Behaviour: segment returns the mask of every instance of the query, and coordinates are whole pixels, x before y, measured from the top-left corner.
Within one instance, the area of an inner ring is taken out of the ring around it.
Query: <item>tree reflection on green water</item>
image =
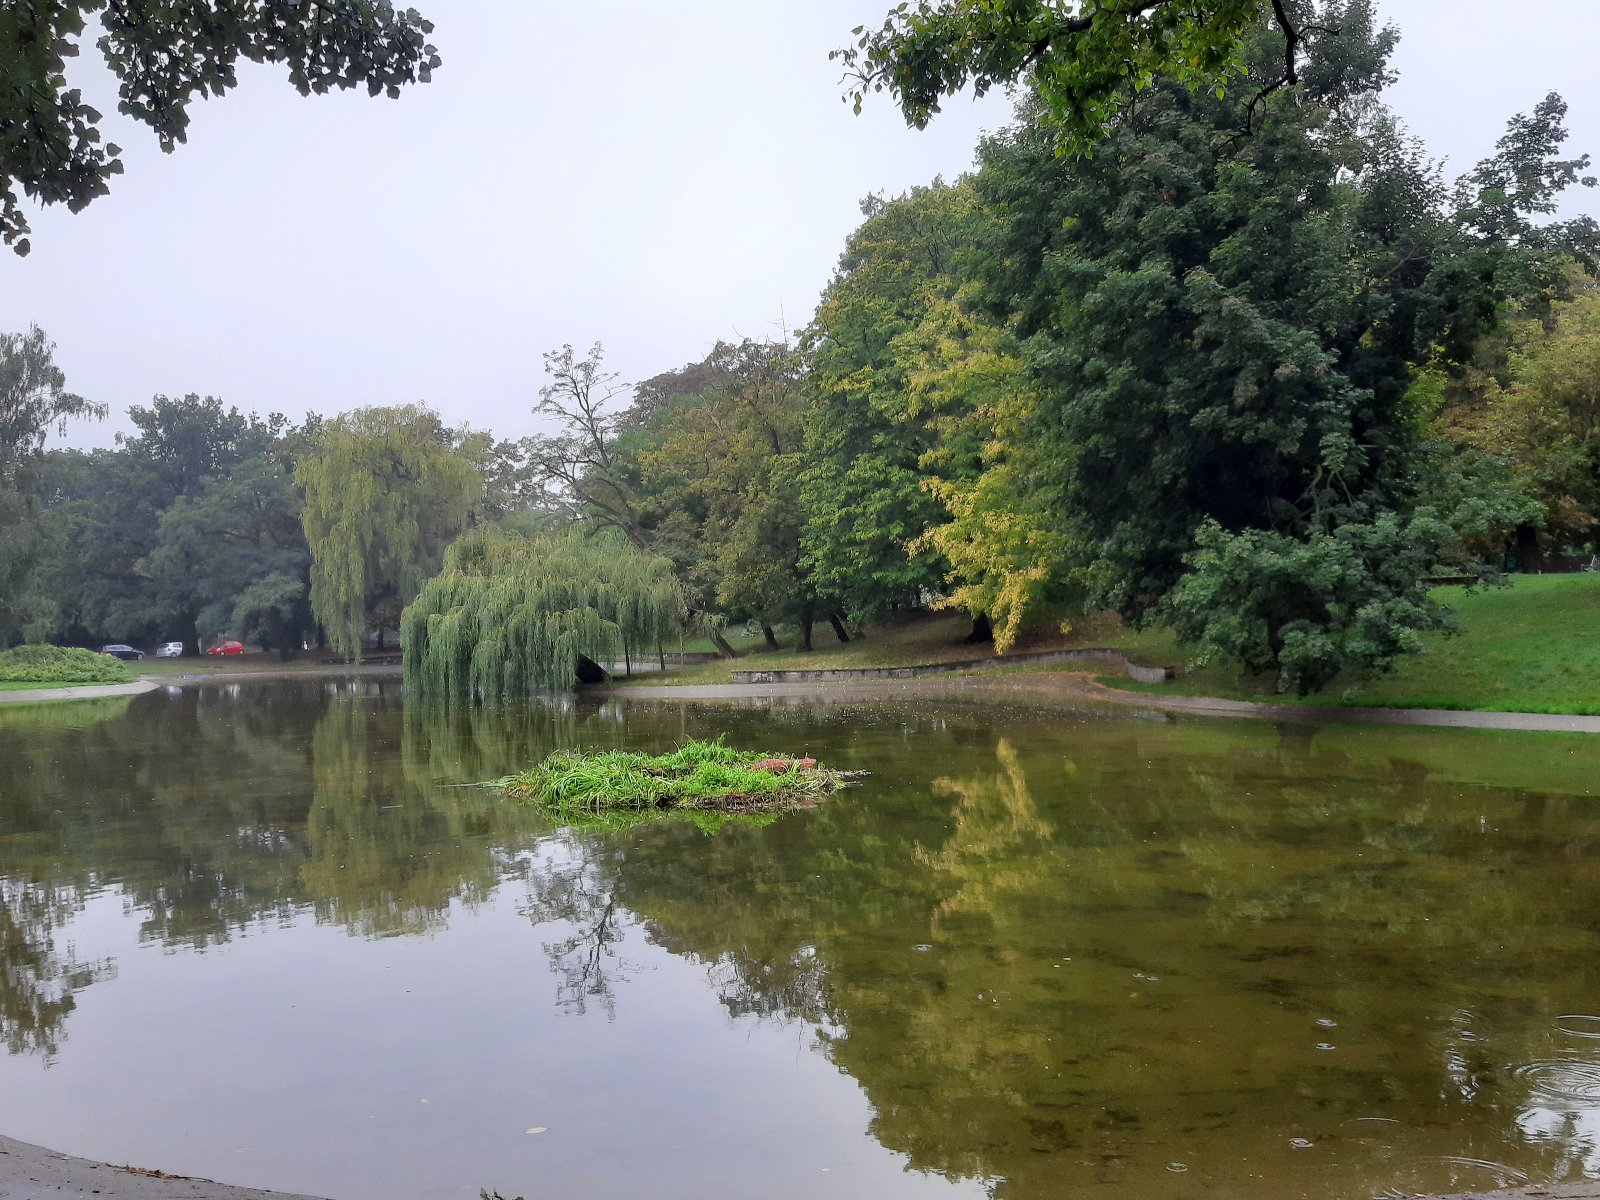
[[[145,942],[203,951],[263,925],[338,927],[361,939],[457,935],[483,906],[514,902],[552,973],[552,993],[526,1002],[620,1022],[660,1000],[638,958],[647,944],[696,964],[732,1019],[811,1030],[812,1046],[856,1081],[872,1107],[870,1134],[917,1172],[984,1183],[997,1197],[1049,1197],[1096,1183],[1121,1196],[1339,1196],[1600,1175],[1600,915],[1600,745],[1579,737],[1129,719],[946,704],[753,708],[573,701],[488,711],[404,706],[392,685],[291,683],[155,694],[98,715],[77,705],[0,716],[7,770],[0,792],[0,1028],[11,1054],[63,1055],[76,992],[116,977],[114,961],[78,962],[64,933],[88,895],[117,893]],[[560,746],[660,748],[725,728],[732,744],[781,745],[872,776],[816,810],[708,835],[687,825],[564,833],[474,782],[502,776]],[[604,1077],[572,1086],[628,1086]]]

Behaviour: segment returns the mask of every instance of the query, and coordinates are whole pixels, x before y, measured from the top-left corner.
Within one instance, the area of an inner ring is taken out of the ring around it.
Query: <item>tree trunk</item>
[[[774,630],[768,625],[763,624],[761,627],[765,642],[765,648],[770,651],[776,651],[780,649]]]
[[[385,649],[384,628],[380,622],[377,628],[377,638],[375,646],[375,652],[382,653]]]
[[[725,659],[733,659],[738,657],[737,653],[718,630],[712,629],[709,633],[709,637],[718,654]]]
[[[800,641],[797,649],[804,652],[812,651],[812,638],[813,616],[808,608],[802,612],[799,620],[800,636]]]
[[[837,613],[829,612],[828,619],[840,643],[847,643],[851,640],[844,624]]]
[[[664,650],[660,641],[658,639],[658,661],[660,670],[664,672],[666,668]]]
[[[1523,573],[1540,573],[1544,567],[1544,554],[1539,542],[1537,529],[1530,524],[1520,524],[1515,531],[1516,571]]]
[[[591,684],[604,682],[607,677],[607,673],[601,666],[585,656],[579,655],[577,659],[575,672],[580,683]]]
[[[987,614],[979,614],[973,617],[971,630],[964,640],[965,644],[993,643],[993,630]]]

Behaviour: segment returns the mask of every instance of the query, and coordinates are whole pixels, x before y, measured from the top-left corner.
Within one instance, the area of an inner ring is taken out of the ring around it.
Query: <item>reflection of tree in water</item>
[[[1153,1155],[1161,1172],[1185,1144],[1232,1161],[1283,1164],[1257,1184],[1229,1175],[1204,1181],[1216,1195],[1299,1189],[1281,1152],[1288,1133],[1327,1137],[1348,1157],[1365,1152],[1330,1125],[1334,1115],[1401,1111],[1445,1153],[1498,1157],[1526,1124],[1525,1170],[1550,1178],[1593,1157],[1595,1105],[1551,1105],[1545,1076],[1506,1069],[1550,1060],[1551,978],[1579,997],[1600,994],[1591,905],[1600,883],[1600,819],[1590,798],[1598,748],[1577,741],[1458,737],[1378,730],[1281,732],[1268,726],[1024,720],[909,708],[750,711],[597,707],[431,713],[370,692],[251,691],[144,699],[114,721],[25,738],[14,777],[0,781],[0,875],[47,882],[69,905],[89,885],[121,888],[153,939],[202,946],[265,918],[307,911],[366,935],[428,929],[508,876],[528,879],[530,920],[559,924],[545,944],[564,1008],[614,1014],[631,971],[622,949],[631,934],[701,963],[731,1015],[805,1023],[874,1105],[873,1133],[917,1169],[991,1179],[1006,1196],[1052,1196],[1099,1180],[1155,1194],[1138,1172]],[[746,748],[823,752],[830,765],[875,772],[863,788],[764,828],[730,827],[712,838],[684,825],[534,840],[548,829],[536,815],[462,783],[500,776],[563,744],[663,749],[709,726]],[[55,1027],[39,1053],[60,1042],[63,994],[81,968],[40,933],[48,897],[7,913],[8,1029]]]
[[[1213,1186],[1241,1195],[1300,1185],[1282,1151],[1289,1135],[1350,1140],[1347,1158],[1367,1153],[1336,1118],[1390,1111],[1412,1123],[1431,1158],[1417,1190],[1449,1188],[1448,1155],[1497,1158],[1520,1140],[1513,1120],[1530,1089],[1505,1066],[1538,1058],[1537,1033],[1554,1015],[1551,987],[1600,995],[1600,965],[1580,952],[1600,874],[1600,815],[1570,800],[1592,784],[1570,764],[1516,764],[1526,746],[1415,734],[1120,724],[973,738],[954,721],[948,738],[840,739],[877,774],[868,796],[844,799],[762,831],[693,842],[662,831],[630,839],[614,887],[661,946],[703,960],[731,1013],[786,1017],[817,1026],[824,1052],[863,1085],[874,1107],[873,1134],[920,1170],[994,1180],[998,1195],[1055,1196],[1071,1185],[1117,1184],[1146,1195],[1169,1189],[1164,1164],[1191,1155],[1276,1165],[1251,1182],[1237,1166],[1218,1167]],[[1544,1121],[1550,1140],[1527,1140],[1519,1161],[1531,1175],[1554,1179],[1594,1151],[1572,1122]],[[1472,781],[1519,777],[1541,795]],[[1458,1028],[1470,1001],[1477,1032]]]
[[[80,963],[69,946],[57,947],[57,936],[72,914],[82,907],[82,899],[74,888],[59,888],[50,884],[0,876],[0,1039],[11,1054],[37,1054],[48,1060],[57,1054],[66,1017],[76,1007],[74,993],[96,981],[114,976],[114,965],[107,960]]]
[[[613,1020],[616,1014],[617,987],[635,968],[617,950],[635,919],[618,901],[614,885],[615,863],[598,844],[573,847],[575,854],[552,848],[528,874],[529,899],[524,911],[536,924],[561,923],[572,927],[569,936],[542,944],[557,980],[556,999],[558,1007],[579,1016],[587,1013],[591,1004],[597,1005]]]
[[[3,912],[7,1042],[28,1038],[28,1052],[52,1052],[72,1005],[70,991],[106,974],[109,964],[81,964],[60,952],[59,928],[89,890],[120,891],[144,938],[168,946],[204,948],[264,923],[278,925],[310,910],[361,935],[433,928],[458,897],[473,901],[486,893],[535,818],[479,789],[438,786],[425,764],[441,756],[431,734],[453,743],[457,731],[405,730],[415,754],[400,754],[402,719],[397,691],[366,683],[320,682],[209,686],[147,696],[0,711],[0,737],[6,737],[8,769],[0,783],[0,877],[8,888]]]
[[[313,799],[304,824],[308,852],[299,877],[320,919],[334,922],[364,936],[420,933],[441,926],[453,901],[476,905],[492,892],[498,877],[496,860],[485,845],[502,807],[481,791],[433,788],[406,773],[406,756],[400,753],[403,716],[401,709],[335,702],[320,715],[311,739]]]
[[[932,781],[933,794],[956,799],[953,830],[936,852],[918,846],[914,858],[918,865],[949,880],[950,890],[934,909],[932,927],[936,932],[942,922],[965,915],[991,918],[1004,911],[999,893],[1039,888],[1041,880],[994,869],[998,862],[1026,863],[1033,868],[1029,875],[1053,871],[1047,856],[1028,852],[1051,839],[1055,830],[1038,815],[1016,749],[1002,736],[993,751],[1001,769],[994,777],[963,781],[942,777]]]

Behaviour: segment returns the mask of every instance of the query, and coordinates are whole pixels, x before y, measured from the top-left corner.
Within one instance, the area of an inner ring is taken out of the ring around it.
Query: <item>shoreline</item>
[[[140,675],[135,681],[124,684],[81,684],[11,690],[0,689],[0,704],[14,703],[52,702],[144,694],[164,687],[191,687],[216,682],[233,683],[256,680],[277,681],[307,677],[402,677],[402,668],[397,665],[314,664],[303,666],[268,667],[259,669],[179,672]]]
[[[1156,713],[1285,722],[1600,734],[1600,715],[1416,708],[1335,706],[1276,703],[1125,690],[1105,685],[1092,672],[1028,673],[971,670],[886,678],[835,678],[800,681],[713,684],[603,685],[580,689],[580,693],[629,700],[684,701],[737,701],[742,700],[864,702],[875,698],[942,697],[1001,702],[1010,700],[1117,707]],[[404,670],[398,665],[318,664],[314,666],[146,675],[128,684],[71,685],[0,692],[0,705],[54,702],[144,694],[164,687],[191,687],[214,683],[287,680],[312,676],[401,679]]]
[[[120,684],[84,684],[10,690],[0,688],[0,704],[7,703],[56,702],[71,700],[136,695],[155,690],[162,684],[148,678],[142,677],[130,683]]]
[[[114,1200],[325,1200],[329,1198],[257,1189],[129,1165],[116,1165],[72,1156],[0,1135],[0,1200],[92,1200],[93,1196]],[[1600,1200],[1600,1180],[1590,1183],[1499,1189],[1489,1192],[1411,1195],[1408,1200]]]
[[[323,1198],[222,1184],[211,1180],[171,1174],[151,1168],[110,1164],[68,1155],[0,1135],[0,1200],[89,1200],[96,1196],[111,1200],[327,1200]]]
[[[1295,705],[1130,691],[1109,687],[1085,672],[1015,675],[997,672],[968,674],[955,678],[922,678],[891,681],[848,681],[638,686],[595,689],[595,694],[631,700],[800,700],[865,701],[880,697],[943,696],[955,698],[1088,703],[1166,713],[1300,723],[1316,723],[1600,734],[1600,716],[1463,710]]]

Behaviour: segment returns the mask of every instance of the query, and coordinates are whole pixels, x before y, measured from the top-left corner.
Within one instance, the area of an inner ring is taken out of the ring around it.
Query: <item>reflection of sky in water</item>
[[[0,1055],[0,1132],[92,1157],[348,1200],[475,1195],[480,1185],[511,1195],[558,1195],[583,1200],[629,1195],[765,1196],[802,1200],[821,1195],[979,1200],[986,1188],[923,1174],[864,1134],[873,1114],[857,1083],[812,1051],[808,1031],[790,1024],[732,1018],[705,985],[705,966],[662,951],[622,909],[601,968],[628,976],[620,1020],[606,1020],[606,996],[573,1005],[571,981],[545,952],[571,940],[580,958],[594,930],[590,919],[552,919],[542,900],[509,879],[493,898],[470,911],[452,906],[448,936],[358,939],[307,914],[201,949],[166,949],[140,936],[118,893],[107,890],[87,899],[66,930],[79,956],[114,959],[121,969],[114,986],[84,989],[59,1060]],[[521,858],[531,877],[575,864],[570,848],[555,840]]]
[[[1003,1196],[1005,1200],[1339,1197],[1455,1192],[1600,1174],[1600,1018],[1556,1015],[1600,992],[1585,864],[1600,861],[1600,811],[1586,798],[1600,772],[1600,741],[1115,719],[923,705],[740,709],[582,702],[462,712],[402,708],[392,686],[324,681],[195,689],[73,712],[61,726],[0,713],[26,768],[0,777],[0,873],[53,889],[65,923],[17,922],[34,989],[0,993],[0,1022],[29,1019],[26,1001],[73,1003],[45,1030],[61,1052],[0,1055],[0,1131],[78,1152],[259,1184],[386,1200],[495,1186],[505,1195]],[[667,747],[724,730],[734,745],[803,750],[872,776],[815,813],[709,837],[685,826],[569,836],[478,787],[563,745]]]

